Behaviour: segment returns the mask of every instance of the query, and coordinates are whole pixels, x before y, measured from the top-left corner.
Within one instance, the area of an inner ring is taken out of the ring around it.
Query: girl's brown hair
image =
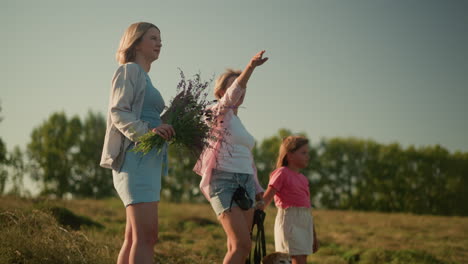
[[[134,61],[136,56],[135,46],[141,42],[143,36],[149,29],[153,27],[159,30],[159,28],[152,23],[144,22],[140,22],[132,24],[128,27],[121,39],[120,44],[118,50],[116,54],[116,58],[119,64],[123,64]]]
[[[227,70],[217,79],[215,84],[214,91],[215,98],[220,99],[222,98],[222,93],[225,92],[228,87],[226,87],[227,81],[232,77],[237,77],[241,75],[242,71],[238,70],[229,69],[225,69]]]
[[[276,164],[276,169],[288,165],[287,157],[287,153],[293,152],[297,150],[303,146],[308,144],[309,140],[305,137],[301,136],[289,136],[285,138],[284,138],[280,147],[279,152],[278,158]]]

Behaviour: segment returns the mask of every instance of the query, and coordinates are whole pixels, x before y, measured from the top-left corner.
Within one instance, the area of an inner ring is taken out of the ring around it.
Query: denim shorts
[[[210,185],[210,203],[217,216],[230,209],[233,194],[238,187],[241,186],[246,190],[249,197],[252,201],[252,207],[253,209],[255,198],[255,183],[252,174],[227,172],[219,170],[213,169]],[[232,207],[238,206],[236,202],[232,201]]]

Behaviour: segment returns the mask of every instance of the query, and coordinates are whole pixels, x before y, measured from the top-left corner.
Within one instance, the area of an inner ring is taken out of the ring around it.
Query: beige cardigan
[[[100,166],[118,171],[119,172],[124,160],[125,152],[130,144],[149,131],[148,123],[140,119],[144,99],[146,83],[146,78],[143,70],[137,63],[127,63],[118,68],[113,77],[109,103],[106,132],[101,159]]]

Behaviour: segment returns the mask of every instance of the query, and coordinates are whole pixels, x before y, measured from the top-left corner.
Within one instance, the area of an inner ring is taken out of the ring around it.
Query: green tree
[[[334,138],[322,141],[318,148],[318,158],[319,164],[313,166],[312,170],[316,169],[320,179],[314,185],[321,205],[328,208],[386,211],[390,212],[405,212],[450,215],[468,215],[468,208],[466,204],[468,189],[468,154],[464,153],[451,154],[444,148],[438,145],[419,148],[410,147],[404,150],[398,143],[383,145],[370,140]]]
[[[79,150],[79,141],[82,127],[80,119],[76,116],[68,119],[64,112],[53,114],[38,127],[33,130],[31,136],[31,141],[27,147],[32,169],[31,174],[32,178],[42,184],[42,194],[53,194],[59,197],[63,197],[66,193],[73,193],[73,181],[72,170],[74,159]]]
[[[318,157],[320,166],[318,173],[320,175],[318,184],[320,193],[319,198],[319,204],[328,208],[340,208],[342,195],[345,191],[345,163],[347,158],[344,151],[344,147],[341,140],[337,139],[326,141],[322,140],[318,147],[319,151],[322,154]]]
[[[166,199],[176,202],[200,202],[205,200],[199,188],[201,177],[192,171],[198,157],[194,157],[189,151],[183,148],[177,148],[169,145],[169,168],[168,175],[162,178],[162,196]]]
[[[3,193],[5,189],[8,174],[7,171],[7,160],[6,155],[7,157],[6,151],[6,147],[2,140],[0,138],[0,194],[4,194]]]
[[[21,196],[27,194],[24,188],[24,176],[28,171],[26,162],[24,161],[24,157],[23,153],[19,147],[16,145],[12,152],[9,153],[8,162],[8,166],[10,170],[10,175],[9,179],[12,185],[12,187],[9,193],[14,195]]]
[[[315,160],[318,163],[313,167],[317,169],[317,174],[320,176],[316,183],[317,189],[316,193],[320,193],[320,204],[332,208],[353,208],[360,205],[356,195],[365,185],[362,180],[364,176],[364,164],[367,158],[366,151],[367,145],[365,141],[354,138],[342,139],[336,138],[329,140],[322,140],[316,151],[320,153]]]
[[[103,115],[89,111],[82,124],[77,144],[76,144],[78,151],[74,152],[71,157],[73,162],[71,175],[70,175],[72,184],[71,191],[77,196],[99,198],[108,197],[114,194],[112,175],[110,170],[99,166],[106,129],[106,121]]]
[[[7,152],[6,147],[2,139],[0,137],[0,194],[3,194],[5,188],[7,177],[8,176],[6,168],[7,162],[7,156],[6,158]],[[4,117],[0,116],[0,122],[4,119],[2,118]],[[0,114],[2,109],[2,108],[0,104]]]
[[[445,200],[444,208],[447,208],[448,212],[454,215],[461,215],[468,216],[468,203],[465,201],[468,201],[468,153],[456,152],[458,153],[453,154],[449,165],[448,166],[448,176],[445,185],[441,187],[447,190],[447,196]]]
[[[355,176],[356,178],[353,188],[354,188],[353,196],[349,203],[349,208],[361,210],[373,210],[375,198],[378,196],[377,191],[378,187],[381,183],[381,179],[378,174],[380,170],[379,152],[381,151],[381,145],[371,140],[362,140],[359,148],[362,153],[357,156],[361,157],[354,166],[358,172]]]

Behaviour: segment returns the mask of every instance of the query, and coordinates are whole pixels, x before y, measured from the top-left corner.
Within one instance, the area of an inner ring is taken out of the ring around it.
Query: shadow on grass
[[[189,231],[194,229],[195,228],[201,228],[211,226],[216,226],[218,223],[206,218],[199,217],[193,216],[195,217],[191,217],[183,219],[178,222],[176,227],[177,231]]]
[[[95,227],[99,229],[105,228],[99,223],[94,221],[87,217],[74,214],[73,212],[66,208],[62,207],[51,207],[51,208],[46,209],[50,211],[52,216],[56,219],[59,224],[63,226],[68,227],[74,230],[80,230],[81,226]]]

